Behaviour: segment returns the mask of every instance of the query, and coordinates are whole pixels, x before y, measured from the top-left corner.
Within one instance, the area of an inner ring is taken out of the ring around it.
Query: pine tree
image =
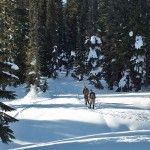
[[[76,51],[77,47],[77,37],[78,33],[77,24],[78,6],[78,4],[76,0],[68,0],[66,5],[64,9],[65,23],[66,40],[66,50],[67,48],[69,55],[71,52],[72,51]]]
[[[29,46],[28,48],[29,40],[29,22],[28,5],[27,0],[15,0],[14,3],[13,20],[14,28],[13,41],[14,45],[13,56],[15,64],[19,67],[19,71],[17,73],[18,78],[19,76],[20,82],[21,83],[25,83],[26,77],[27,66],[26,65],[27,57],[27,53]]]
[[[29,36],[30,38],[29,47],[29,51],[27,52],[28,58],[27,64],[28,68],[28,75],[27,73],[28,82],[29,86],[31,84],[38,86],[40,86],[40,77],[45,75],[46,73],[47,75],[47,65],[46,61],[47,59],[45,58],[47,53],[45,53],[46,49],[46,42],[45,44],[46,39],[45,36],[46,38],[45,32],[46,32],[45,28],[45,24],[46,6],[46,1],[29,1],[29,12],[30,28],[30,32]]]
[[[7,91],[6,88],[7,85],[9,85],[15,81],[16,77],[13,75],[12,74],[13,72],[11,68],[13,68],[12,67],[8,61],[11,61],[12,59],[11,51],[12,49],[12,36],[13,32],[10,27],[11,27],[11,23],[12,19],[10,14],[12,9],[10,1],[3,0],[1,1],[0,10],[0,23],[1,27],[0,32],[0,69],[1,67],[0,74],[0,99],[14,99],[15,97],[15,93],[11,91]],[[11,139],[14,139],[13,131],[10,129],[9,124],[12,122],[18,121],[16,119],[8,115],[7,115],[6,111],[10,111],[15,110],[1,102],[0,103],[0,137],[2,141],[2,142],[7,143],[11,141]]]
[[[145,23],[144,28],[145,26],[144,30],[145,28],[144,32],[145,40],[146,45],[145,43],[145,47],[146,51],[145,49],[146,57],[146,72],[145,85],[148,86],[150,85],[150,64],[149,66],[150,62],[150,27],[149,29],[150,23],[150,19],[149,21],[150,15],[150,1],[148,0],[144,0],[143,4],[144,6],[143,10],[145,10],[145,18],[144,16],[145,21],[144,21]]]
[[[144,60],[137,63],[138,59],[143,57],[145,57],[145,51],[143,46],[139,50],[135,50],[135,42],[139,34],[142,37],[144,42],[145,32],[145,26],[147,29],[148,25],[145,24],[147,19],[146,14],[147,13],[144,9],[144,5],[145,5],[142,1],[138,0],[132,1],[124,1],[116,0],[114,1],[108,1],[108,5],[107,24],[106,29],[107,27],[107,41],[104,48],[104,52],[106,56],[105,65],[105,73],[106,79],[110,88],[114,88],[112,87],[118,83],[118,86],[122,89],[117,89],[120,90],[127,91],[132,89],[136,90],[140,88],[143,82],[145,69],[144,68],[145,64]],[[138,70],[135,70],[135,69],[138,65]],[[132,59],[135,58],[136,56],[136,59]]]
[[[60,57],[59,56],[62,52],[66,50],[65,48],[64,41],[65,43],[64,36],[64,28],[63,13],[63,9],[62,0],[48,0],[46,4],[46,39],[46,46],[48,54],[47,61],[49,71],[48,74],[49,77],[53,77],[55,78],[57,76],[56,69],[58,69],[58,64],[56,61],[56,57]],[[57,47],[57,51],[54,50],[55,48],[56,47]],[[55,55],[52,54],[54,54],[53,52],[55,51]],[[55,58],[52,57],[54,56]]]
[[[77,21],[76,28],[76,32],[74,36],[75,38],[76,36],[76,41],[75,54],[76,52],[75,63],[76,69],[74,71],[73,77],[74,76],[80,80],[82,80],[84,75],[86,74],[85,68],[86,66],[85,67],[86,55],[86,48],[85,43],[86,37],[88,37],[89,36],[87,31],[88,19],[88,15],[87,17],[89,6],[89,2],[84,0],[80,0],[82,1],[76,1],[76,23]]]
[[[125,17],[127,15],[125,11],[125,7],[127,6],[125,0],[120,6],[120,2],[119,0],[115,1],[113,0],[108,3],[108,9],[107,24],[107,43],[105,46],[105,54],[106,58],[105,59],[105,74],[108,85],[111,90],[116,82],[117,83],[120,81],[121,75],[123,72],[125,68],[124,64],[127,64],[123,62],[125,61],[128,62],[127,60],[129,59],[125,52],[128,45],[126,45],[127,43],[125,38],[126,32],[126,21],[127,21]]]
[[[63,38],[64,34],[63,19],[62,1],[60,0],[46,0],[42,1],[30,1],[29,5],[30,31],[30,52],[28,52],[28,60],[33,60],[27,65],[30,66],[28,78],[30,84],[36,84],[40,87],[40,78],[46,77],[56,77],[57,75],[56,69],[58,69],[58,64],[54,61],[58,60],[56,59],[61,53],[64,47],[64,42]],[[53,55],[54,47],[57,47],[57,52],[55,52],[55,56]]]
[[[147,15],[147,11],[145,11],[146,6],[147,8],[145,1],[137,0],[129,2],[129,5],[131,8],[129,21],[128,25],[129,24],[132,31],[131,30],[130,34],[132,33],[132,36],[130,35],[130,39],[132,39],[130,43],[133,45],[131,49],[133,53],[132,52],[132,57],[130,62],[131,64],[131,74],[130,72],[131,80],[132,82],[136,91],[140,90],[142,85],[144,84],[145,76],[145,68],[146,62],[145,62],[147,46],[145,39],[145,38],[147,35],[148,26],[147,21],[148,20]],[[145,45],[144,43],[145,41]]]
[[[17,82],[24,83],[25,81],[25,76],[26,64],[25,66],[26,58],[26,52],[28,43],[28,39],[27,34],[28,29],[27,14],[26,9],[24,5],[26,1],[22,2],[23,1],[16,1],[18,0],[11,1],[3,0],[1,3],[1,12],[2,10],[1,17],[1,31],[2,43],[2,47],[5,47],[5,49],[7,52],[7,61],[14,63],[18,65],[20,69],[16,72],[16,74],[19,78],[21,80]]]
[[[6,63],[3,63],[3,60],[4,52],[2,52],[2,48],[3,49],[1,46],[0,57],[0,69],[1,67],[0,74],[0,99],[14,99],[16,95],[15,94],[14,92],[10,91],[8,91],[5,89],[7,85],[14,81],[14,77],[13,75],[9,73],[12,69],[11,68],[12,66]],[[9,111],[13,111],[14,109],[8,106],[1,102],[0,103],[0,137],[2,141],[2,142],[6,143],[11,142],[11,139],[14,139],[13,131],[10,129],[9,124],[17,121],[15,118],[8,115],[7,114],[6,112]]]
[[[88,11],[88,22],[87,27],[88,25],[88,32],[90,36],[95,35],[97,32],[98,24],[98,20],[99,14],[98,16],[99,13],[98,8],[99,4],[98,6],[98,0],[89,0]]]

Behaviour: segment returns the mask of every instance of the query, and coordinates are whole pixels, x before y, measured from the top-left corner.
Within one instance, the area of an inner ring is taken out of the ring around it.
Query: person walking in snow
[[[89,89],[85,86],[83,90],[84,99],[85,101],[85,105],[89,104],[88,97],[89,93]]]
[[[95,101],[96,97],[95,93],[91,90],[90,91],[88,100],[89,102],[89,106],[90,110],[92,105],[93,110],[95,106]]]

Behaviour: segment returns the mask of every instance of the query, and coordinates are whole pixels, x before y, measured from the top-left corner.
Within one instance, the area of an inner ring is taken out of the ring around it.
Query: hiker
[[[84,99],[85,101],[85,105],[89,104],[88,97],[89,93],[89,89],[85,86],[83,90]]]
[[[93,109],[94,109],[95,105],[95,100],[96,96],[94,92],[91,90],[90,91],[88,100],[89,102],[89,107],[91,110],[91,104]]]

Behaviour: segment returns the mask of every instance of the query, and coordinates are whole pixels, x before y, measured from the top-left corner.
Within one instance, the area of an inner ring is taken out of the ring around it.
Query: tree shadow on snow
[[[109,127],[108,128],[106,124],[95,124],[84,122],[75,121],[65,120],[52,121],[48,121],[40,120],[42,121],[34,120],[19,120],[19,122],[12,124],[11,128],[13,129],[16,139],[13,143],[11,143],[8,145],[4,144],[0,145],[3,150],[12,148],[16,147],[15,148],[22,146],[27,146],[32,144],[25,144],[25,142],[34,144],[39,143],[61,140],[69,138],[73,138],[73,139],[79,136],[83,136],[96,134],[99,133],[109,132],[111,131]],[[16,141],[20,141],[19,143]],[[54,114],[49,114],[52,115]]]
[[[82,104],[35,104],[31,105],[33,104],[27,105],[28,104],[23,104],[21,105],[14,105],[12,106],[16,109],[21,108],[26,108],[24,109],[31,108],[50,108],[48,109],[55,108],[76,108],[74,109],[78,108],[81,108],[85,106]]]

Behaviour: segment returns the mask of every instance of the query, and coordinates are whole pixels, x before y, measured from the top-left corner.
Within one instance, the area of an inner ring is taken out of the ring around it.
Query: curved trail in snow
[[[146,141],[150,142],[149,136],[150,132],[150,130],[146,130],[140,131],[142,130],[138,130],[134,131],[129,131],[119,132],[115,132],[103,133],[90,135],[74,137],[72,138],[67,138],[62,140],[58,140],[44,143],[34,144],[28,146],[24,146],[19,148],[11,149],[9,150],[21,150],[37,148],[38,146],[38,148],[48,146],[56,145],[60,144],[64,144],[80,142],[80,143],[85,142],[91,142],[96,140],[97,141],[102,141],[107,139],[108,140],[115,140],[117,139],[121,141],[122,140],[126,138],[127,138],[127,142],[129,140],[131,140],[135,142],[139,142],[139,141],[143,142]],[[137,138],[138,135],[138,140]]]

